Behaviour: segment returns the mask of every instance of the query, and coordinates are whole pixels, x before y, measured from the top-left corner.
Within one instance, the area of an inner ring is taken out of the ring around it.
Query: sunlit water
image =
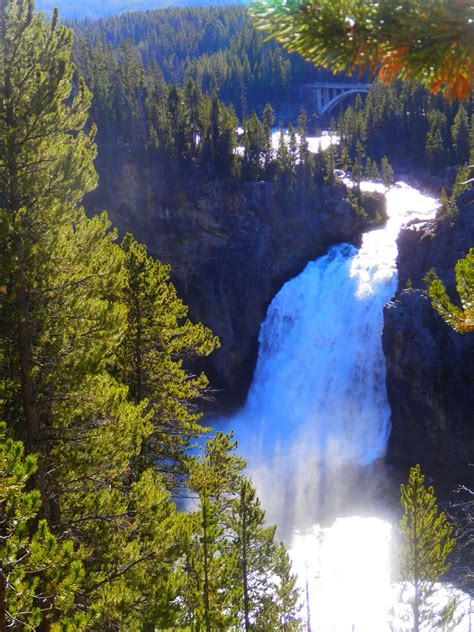
[[[308,136],[306,139],[309,152],[314,153],[327,149],[330,145],[339,143],[339,136],[324,131],[321,136]],[[275,157],[280,143],[280,131],[275,131],[272,135],[272,148],[273,154]],[[235,148],[235,153],[241,156],[244,156],[245,150],[245,146],[240,145]],[[284,131],[284,137],[286,145],[289,146],[290,137],[288,133]],[[238,134],[243,134],[244,132],[243,128],[239,128],[236,130]],[[300,136],[295,133],[295,137],[298,144],[300,143]]]
[[[389,632],[394,595],[390,581],[389,558],[391,526],[388,520],[368,515],[363,492],[374,492],[378,486],[377,463],[384,454],[390,429],[390,413],[385,384],[385,366],[382,348],[383,308],[393,295],[397,286],[396,239],[401,226],[413,219],[425,220],[433,217],[437,204],[435,200],[400,182],[386,193],[389,220],[385,227],[365,233],[361,249],[344,244],[332,248],[327,255],[309,263],[300,275],[286,283],[272,301],[260,331],[258,361],[246,405],[231,421],[269,520],[276,523],[287,542],[304,594],[304,615],[310,617],[312,632]],[[365,183],[365,188],[384,190],[382,186]],[[458,630],[470,630],[466,618]],[[407,629],[395,623],[395,630]]]

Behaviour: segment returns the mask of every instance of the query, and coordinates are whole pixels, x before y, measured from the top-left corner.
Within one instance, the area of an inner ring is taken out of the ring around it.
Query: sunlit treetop
[[[250,5],[258,29],[269,32],[269,38],[276,38],[288,51],[300,53],[303,57],[317,65],[337,72],[365,74],[386,81],[397,78],[419,80],[433,93],[442,92],[449,100],[468,98],[474,86],[474,0],[347,0],[261,0]]]

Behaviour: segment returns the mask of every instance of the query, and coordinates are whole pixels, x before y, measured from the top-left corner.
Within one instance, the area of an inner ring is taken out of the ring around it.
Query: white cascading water
[[[261,329],[258,361],[246,405],[230,422],[236,433],[241,453],[248,459],[249,469],[270,522],[278,524],[280,535],[286,540],[305,596],[303,614],[312,632],[387,632],[391,629],[389,613],[394,603],[389,568],[390,523],[381,518],[359,513],[356,498],[363,487],[365,491],[377,477],[371,476],[378,458],[384,455],[390,427],[390,413],[385,384],[385,367],[382,349],[383,308],[393,295],[397,285],[396,238],[402,225],[415,218],[421,220],[434,217],[437,201],[400,182],[386,192],[388,221],[385,227],[365,233],[360,250],[346,244],[333,247],[328,254],[308,264],[300,275],[286,283],[272,301]],[[384,190],[382,186],[365,183],[365,188]]]
[[[384,454],[389,430],[390,412],[385,385],[385,367],[381,339],[383,323],[383,308],[395,292],[397,280],[396,263],[396,239],[401,225],[411,219],[433,217],[437,202],[404,185],[398,185],[386,194],[389,219],[385,227],[365,234],[361,249],[345,244],[332,247],[328,254],[308,264],[300,275],[286,283],[273,300],[261,329],[258,361],[246,405],[233,421],[269,517],[283,527],[298,528],[312,524],[327,501],[338,500],[348,485],[348,472],[359,466],[369,466]]]

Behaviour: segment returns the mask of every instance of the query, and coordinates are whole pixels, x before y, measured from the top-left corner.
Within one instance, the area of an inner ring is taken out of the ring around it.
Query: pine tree
[[[292,571],[291,562],[288,554],[283,544],[279,544],[276,550],[275,557],[274,571],[276,580],[276,590],[275,599],[278,616],[278,629],[284,632],[300,632],[303,628],[302,622],[299,615],[300,607],[298,603],[301,591],[297,587],[297,577]]]
[[[273,128],[275,117],[273,109],[270,104],[267,103],[263,111],[262,120],[264,135],[264,166],[267,179],[271,180],[271,168],[274,159],[272,138]]]
[[[250,181],[259,181],[262,170],[262,163],[264,163],[264,153],[267,148],[267,134],[255,111],[251,116],[244,120],[244,128],[245,132],[244,137],[244,170],[245,178]]]
[[[198,422],[201,415],[194,409],[194,401],[203,395],[208,383],[204,374],[194,375],[182,365],[184,361],[189,362],[193,357],[206,356],[218,346],[218,341],[203,324],[193,324],[187,317],[187,308],[178,297],[175,288],[169,278],[170,268],[148,256],[145,246],[136,242],[131,234],[127,234],[122,241],[122,248],[125,255],[125,266],[126,280],[122,294],[122,299],[127,308],[127,325],[122,342],[117,352],[117,371],[120,378],[129,388],[130,395],[137,404],[146,399],[154,429],[144,448],[144,465],[153,464],[170,475],[170,483],[184,471],[185,451],[191,438],[200,436],[205,429]]]
[[[375,182],[379,182],[381,178],[379,170],[377,164],[378,163],[374,160],[372,163],[371,178],[370,176],[371,181]]]
[[[219,432],[207,444],[203,457],[194,461],[190,468],[189,488],[196,496],[198,508],[192,517],[192,531],[190,535],[185,567],[188,580],[183,596],[188,622],[192,621],[196,629],[203,629],[207,632],[223,629],[231,629],[235,623],[234,596],[231,590],[224,590],[234,562],[232,557],[226,553],[226,514],[239,489],[244,465],[244,460],[234,455],[236,443],[231,436]]]
[[[337,72],[377,75],[383,82],[397,78],[419,80],[434,93],[442,91],[451,99],[469,98],[474,83],[472,69],[473,10],[469,3],[434,3],[429,0],[408,0],[400,11],[394,11],[392,0],[382,0],[378,2],[360,2],[356,0],[319,0],[315,3],[305,2],[295,5],[279,0],[273,3],[255,3],[252,8],[258,29],[266,31],[290,52],[297,52],[316,65]]]
[[[297,162],[298,162],[298,144],[295,131],[294,126],[290,123],[288,127],[288,146],[289,168],[287,175],[287,184],[288,188],[292,189],[296,187]]]
[[[466,111],[462,103],[460,103],[451,130],[451,141],[456,160],[458,164],[463,164],[467,162],[469,158],[469,133],[470,135],[469,123]]]
[[[393,174],[393,170],[386,156],[383,156],[381,162],[381,176],[382,182],[386,187],[390,187],[393,183],[394,179]]]
[[[103,547],[95,545],[96,559],[87,561],[86,568],[88,573],[86,591],[93,596],[97,609],[97,619],[93,630],[126,630],[132,632],[140,632],[145,629],[173,629],[178,615],[176,602],[181,584],[179,569],[181,559],[183,536],[182,516],[178,514],[160,475],[149,467],[121,494],[111,489],[110,497],[105,491],[101,498],[111,510],[108,521],[98,520],[89,524],[94,531],[90,541],[101,542]],[[91,512],[95,510],[103,511],[103,506],[90,503],[88,508]],[[90,494],[91,500],[98,497]]]
[[[449,567],[447,559],[456,541],[451,537],[453,529],[443,512],[439,510],[433,488],[424,486],[424,478],[418,465],[411,468],[407,485],[401,485],[401,502],[403,509],[403,515],[399,524],[400,541],[398,550],[397,579],[412,589],[413,593],[409,600],[412,617],[413,632],[430,631],[443,628],[452,616],[452,604],[448,604],[444,610],[432,599],[436,592],[436,583]]]
[[[448,197],[445,187],[442,187],[440,194],[440,207],[437,212],[437,217],[443,219],[451,219],[456,216],[459,211],[456,203],[455,198]]]
[[[471,249],[465,258],[458,260],[455,268],[456,276],[456,284],[461,304],[461,306],[453,304],[442,281],[437,277],[432,281],[429,287],[429,294],[433,306],[439,314],[453,329],[459,333],[466,333],[474,330],[474,249]]]
[[[285,134],[282,129],[280,129],[278,146],[275,159],[275,169],[277,182],[281,190],[285,191],[289,188],[289,184],[291,180],[291,169],[292,165]]]
[[[352,174],[352,178],[355,185],[356,191],[360,191],[360,186],[362,179],[362,170],[360,162],[358,158],[357,157],[353,165]]]
[[[59,544],[45,520],[36,521],[42,500],[38,491],[27,489],[28,483],[37,468],[37,458],[32,455],[25,456],[23,444],[8,437],[5,423],[0,423],[0,630],[48,629],[57,631],[68,629],[85,630],[94,617],[94,609],[87,614],[76,609],[74,601],[76,590],[83,588],[84,568],[70,541]]]
[[[445,152],[447,124],[446,115],[438,109],[433,109],[428,113],[429,125],[429,129],[426,138],[425,145],[425,149],[429,164],[433,173],[437,172],[443,165],[446,161],[446,157]]]
[[[96,183],[93,161],[95,154],[92,135],[84,132],[90,96],[82,80],[73,81],[73,66],[70,60],[72,32],[58,24],[54,15],[50,25],[32,12],[32,3],[11,1],[0,16],[5,37],[0,41],[1,65],[0,135],[4,141],[0,146],[0,189],[5,193],[1,211],[0,285],[5,289],[0,296],[0,390],[4,414],[9,416],[15,434],[24,438],[28,452],[41,451],[35,482],[42,494],[42,512],[46,517],[60,510],[57,501],[50,503],[50,480],[60,475],[63,440],[76,441],[84,428],[73,422],[84,401],[89,401],[94,392],[94,376],[99,376],[109,364],[125,327],[124,308],[114,299],[123,281],[122,270],[123,254],[114,243],[115,235],[104,215],[89,220],[77,204]]]
[[[364,174],[364,178],[367,180],[372,180],[372,172],[373,168],[372,159],[368,157],[365,165]]]
[[[236,587],[235,593],[238,597],[237,613],[242,627],[245,631],[257,629],[266,630],[299,630],[301,623],[298,617],[297,601],[300,593],[296,588],[296,579],[291,573],[291,567],[285,548],[275,542],[275,527],[265,527],[265,514],[261,507],[255,491],[249,480],[244,479],[241,484],[239,493],[232,502],[228,520],[233,553],[236,559],[233,581]]]
[[[347,146],[344,141],[342,145],[339,161],[340,168],[345,171],[350,169],[352,166],[352,162],[350,158],[349,153]]]
[[[130,469],[142,452],[142,442],[154,430],[144,405],[128,401],[128,390],[108,373],[115,365],[116,350],[127,328],[127,309],[121,302],[125,283],[124,256],[105,214],[89,220],[79,205],[84,195],[95,186],[93,130],[85,132],[90,95],[71,63],[72,31],[58,24],[56,13],[50,23],[34,13],[31,1],[2,3],[0,51],[0,188],[2,195],[0,213],[0,396],[2,413],[9,416],[14,437],[24,438],[27,452],[38,452],[38,468],[31,479],[41,496],[40,519],[46,519],[59,541],[71,540],[84,563],[85,574],[81,590],[74,600],[76,609],[87,611],[97,598],[102,602],[97,621],[97,629],[106,630],[112,603],[118,611],[126,598],[117,590],[118,580],[145,559],[141,554],[131,560],[128,553],[140,547],[144,536],[129,528],[138,513],[131,494],[139,478]],[[48,590],[48,568],[38,571],[38,591]],[[134,595],[135,603],[145,596],[138,588]],[[138,516],[135,521],[142,524],[146,516]],[[59,610],[52,622],[59,622]]]
[[[331,145],[323,152],[324,178],[324,182],[331,190],[334,186],[336,181],[335,174],[335,150],[333,145]],[[355,166],[356,174],[358,169]],[[362,177],[362,174],[359,175]],[[360,179],[359,182],[360,185]]]

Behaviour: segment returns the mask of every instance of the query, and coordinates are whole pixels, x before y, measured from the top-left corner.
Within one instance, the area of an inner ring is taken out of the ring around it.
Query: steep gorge
[[[191,318],[210,327],[221,339],[221,348],[212,354],[203,367],[208,374],[219,408],[241,404],[248,390],[256,360],[258,333],[269,303],[284,282],[298,274],[308,262],[324,254],[331,245],[343,242],[359,245],[362,233],[374,222],[380,222],[385,213],[384,198],[373,194],[364,196],[365,217],[358,214],[345,198],[345,189],[341,184],[332,190],[323,189],[317,197],[303,204],[286,205],[269,182],[248,183],[217,179],[200,171],[176,174],[172,179],[164,178],[157,165],[149,164],[141,166],[135,161],[123,161],[118,168],[100,172],[100,187],[87,201],[88,212],[95,212],[107,207],[112,221],[122,234],[131,230],[137,239],[146,243],[150,253],[171,266],[172,278],[185,302],[189,305]]]

